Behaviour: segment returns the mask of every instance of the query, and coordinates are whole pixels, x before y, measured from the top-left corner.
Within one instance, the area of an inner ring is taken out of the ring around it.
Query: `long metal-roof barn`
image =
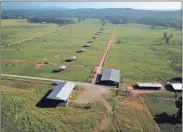
[[[172,89],[176,91],[182,91],[182,83],[172,83],[168,82],[165,84],[171,86]]]
[[[150,87],[155,88],[155,87],[159,88],[164,87],[159,83],[139,83],[141,82],[137,83],[137,86],[140,87]]]
[[[116,85],[118,87],[119,87],[120,81],[120,70],[112,69],[105,69],[102,74],[101,76],[100,74],[100,78],[97,80],[97,84],[98,83],[105,85],[113,85],[111,86]]]
[[[101,81],[111,81],[118,82],[119,84],[120,80],[120,70],[112,69],[105,69],[102,75]]]
[[[67,101],[67,100],[72,92],[75,86],[75,84],[71,82],[67,81],[68,82],[60,82],[54,89],[47,97],[49,99],[58,100]]]

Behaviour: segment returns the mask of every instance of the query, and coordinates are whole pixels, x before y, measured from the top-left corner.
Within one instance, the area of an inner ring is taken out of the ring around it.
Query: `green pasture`
[[[7,47],[3,48],[2,54],[3,64],[3,73],[15,74],[22,75],[33,76],[54,78],[71,80],[80,81],[86,81],[93,68],[96,64],[103,53],[104,50],[109,41],[109,40],[114,28],[112,25],[105,26],[105,27],[101,26],[100,20],[95,19],[89,19],[80,23],[67,25],[63,28],[54,33],[42,36],[34,39],[35,40],[25,42],[20,44],[12,45],[11,47]],[[97,37],[91,45],[91,47],[85,47],[86,51],[82,53],[77,53],[76,51],[81,49],[84,44],[88,41],[92,40],[92,38],[96,32],[100,31],[100,28],[104,28],[101,34],[97,36]],[[68,66],[67,71],[57,74],[51,73],[51,71],[55,69],[60,65],[64,65]],[[44,61],[56,63],[56,65],[50,65],[52,64],[45,65],[38,69],[35,68],[36,63]],[[64,61],[69,58],[75,55],[78,59],[77,61],[69,63]],[[21,62],[11,62],[12,58],[14,60],[25,60]],[[15,52],[16,49],[23,49],[19,52]],[[46,39],[48,41],[42,41]]]
[[[178,112],[178,110],[175,105],[175,94],[170,92],[164,92],[166,93],[161,93],[151,94],[145,95],[144,98],[145,102],[149,108],[155,120],[158,124],[162,132],[181,132],[182,130],[182,124],[174,121],[173,116],[174,115]]]
[[[42,24],[28,23],[26,20],[22,19],[12,19],[14,20],[8,19],[5,19],[1,20],[1,30],[0,30],[2,34],[2,38],[1,45],[5,45],[25,39],[30,38],[34,36],[40,35],[44,33],[51,32],[49,31],[56,30],[58,27],[58,25],[54,24]]]
[[[162,29],[158,28],[154,29],[151,29],[150,26],[137,24],[124,24],[122,25],[116,25],[116,42],[120,38],[122,43],[118,44],[115,44],[115,41],[113,42],[115,46],[111,49],[109,57],[104,67],[107,68],[113,68],[120,69],[121,75],[121,82],[125,82],[134,83],[138,81],[144,81],[142,82],[151,81],[163,81],[174,77],[181,76],[181,70],[182,66],[181,57],[181,44],[180,46],[181,38],[181,32],[174,29]],[[170,32],[174,35],[169,44],[165,44],[165,41],[162,34],[166,31]]]

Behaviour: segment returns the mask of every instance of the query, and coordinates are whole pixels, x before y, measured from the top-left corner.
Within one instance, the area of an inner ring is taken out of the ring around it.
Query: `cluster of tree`
[[[169,27],[173,27],[179,29],[183,28],[182,27],[181,18],[181,10],[175,11],[156,11],[144,10],[124,9],[114,9],[107,8],[109,9],[77,9],[57,10],[52,9],[46,10],[47,9],[27,10],[3,10],[2,13],[2,19],[10,19],[19,18],[28,19],[33,17],[37,17],[58,18],[78,18],[78,22],[79,22],[86,18],[96,18],[101,19],[103,24],[105,25],[105,20],[107,20],[112,23],[114,24],[135,23],[145,24],[157,26]]]
[[[78,22],[81,22],[86,20],[86,18],[84,17],[78,17]]]
[[[35,17],[33,18],[28,18],[27,20],[28,22],[37,23],[45,22],[48,23],[56,23],[60,25],[72,24],[76,22],[72,19],[71,19],[67,18],[69,19],[63,18],[45,18]]]
[[[168,44],[170,43],[170,39],[173,38],[173,34],[172,33],[164,32],[163,36],[167,45]]]

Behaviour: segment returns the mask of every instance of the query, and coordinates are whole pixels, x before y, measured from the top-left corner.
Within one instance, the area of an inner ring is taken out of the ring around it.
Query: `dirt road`
[[[105,51],[100,61],[99,62],[94,68],[95,73],[93,79],[92,77],[92,82],[94,85],[97,77],[97,74],[100,74],[102,69],[102,65],[103,66],[107,56],[109,52],[110,48],[112,45],[113,39],[115,35],[116,29],[117,28],[115,28],[112,34],[111,38],[107,47],[105,50]]]

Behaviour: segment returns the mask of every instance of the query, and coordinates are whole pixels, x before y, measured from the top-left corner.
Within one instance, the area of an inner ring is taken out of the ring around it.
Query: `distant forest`
[[[182,29],[181,10],[175,11],[162,11],[142,10],[138,10],[126,8],[121,9],[119,8],[115,9],[113,8],[109,8],[107,9],[76,9],[56,10],[52,9],[48,10],[49,9],[45,10],[44,9],[40,10],[27,10],[29,9],[23,10],[24,9],[18,10],[17,9],[11,10],[3,10],[1,15],[2,19],[26,19],[30,22],[39,22],[43,21],[45,22],[52,23],[65,24],[74,23],[73,19],[68,19],[71,18],[78,18],[78,22],[79,22],[87,18],[96,18],[101,19],[102,22],[106,22],[104,21],[106,20],[113,24],[137,23],[141,24],[145,24],[155,26],[171,27],[179,29]]]

